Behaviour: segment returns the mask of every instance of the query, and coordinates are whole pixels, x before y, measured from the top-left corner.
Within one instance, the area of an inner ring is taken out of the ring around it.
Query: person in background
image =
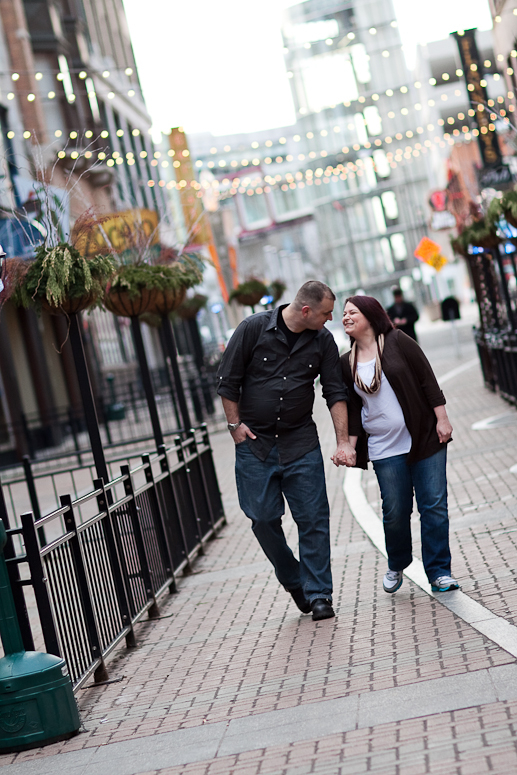
[[[313,279],[302,285],[292,303],[251,315],[237,327],[224,353],[218,373],[218,389],[236,450],[235,472],[240,506],[252,523],[252,529],[264,552],[274,567],[277,578],[303,613],[311,613],[314,621],[333,617],[328,503],[323,462],[316,426],[312,418],[315,379],[319,374],[323,393],[333,420],[337,441],[336,456],[350,463],[355,462],[355,452],[348,440],[347,407],[348,391],[342,380],[337,347],[332,334],[324,326],[332,319],[335,297],[329,286]],[[282,526],[285,496],[298,529],[299,543],[299,562],[288,545]]]
[[[388,560],[388,569],[383,580],[383,588],[388,593],[396,593],[403,581],[403,572],[412,562],[411,518],[414,494],[420,515],[422,556],[423,565],[433,591],[440,592],[459,589],[458,583],[451,575],[446,469],[447,443],[451,441],[452,429],[445,408],[445,399],[429,363],[418,344],[400,330],[395,329],[384,309],[375,298],[367,296],[352,296],[346,300],[343,319],[344,328],[352,343],[351,351],[340,357],[344,381],[350,392],[348,407],[350,441],[356,449],[358,467],[366,468],[368,459],[372,461],[381,491],[383,522]],[[339,458],[333,461],[347,466],[346,460]]]
[[[387,313],[396,328],[402,331],[418,342],[414,325],[419,318],[418,312],[413,304],[404,300],[403,291],[398,287],[394,287],[392,291],[394,299],[394,303],[387,309]]]

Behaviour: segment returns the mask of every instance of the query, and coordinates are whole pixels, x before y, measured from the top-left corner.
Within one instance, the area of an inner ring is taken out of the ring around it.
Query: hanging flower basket
[[[501,242],[501,238],[494,234],[492,234],[477,240],[477,245],[487,250],[499,247],[498,246]]]
[[[131,295],[129,291],[118,287],[108,286],[104,298],[104,305],[106,309],[118,316],[123,317],[131,317],[140,315],[146,313],[151,302],[151,291],[146,288],[141,288],[138,293]]]
[[[107,309],[117,315],[123,317],[139,316],[143,314],[165,315],[175,310],[182,302],[186,293],[186,288],[171,289],[141,288],[137,294],[131,295],[130,291],[111,286],[106,292],[104,302]]]
[[[487,251],[497,247],[501,242],[501,238],[496,233],[496,225],[489,221],[479,220],[473,222],[469,227],[465,228],[455,240],[451,241],[454,249],[462,255],[469,255],[468,251],[469,245],[482,248]]]
[[[54,314],[73,314],[81,310],[93,307],[99,304],[106,284],[115,271],[115,262],[111,256],[99,255],[89,258],[83,256],[69,243],[61,243],[51,248],[41,245],[35,250],[35,260],[17,262],[15,272],[16,279],[11,298],[17,306],[32,307],[38,310],[44,309]]]
[[[512,210],[508,209],[504,211],[504,217],[507,222],[508,223],[515,228],[517,228],[517,218],[514,214]]]
[[[145,263],[125,264],[120,266],[111,282],[106,289],[104,304],[108,310],[119,316],[126,317],[139,316],[143,314],[166,315],[172,312],[183,302],[187,289],[200,282],[203,276],[199,260],[185,255],[170,265],[153,265]]]
[[[195,319],[199,311],[206,306],[207,301],[207,297],[201,294],[195,294],[194,296],[186,298],[184,300],[177,308],[174,313],[184,320]]]
[[[459,239],[460,238],[451,238],[450,241],[451,246],[454,252],[455,253],[462,256],[466,258],[469,254],[467,249],[463,245]]]
[[[99,293],[90,292],[78,297],[66,299],[58,306],[49,303],[46,298],[42,298],[40,303],[42,309],[53,315],[60,315],[58,314],[70,315],[94,306],[99,297]]]
[[[256,304],[260,302],[261,298],[268,293],[268,287],[261,281],[253,278],[240,284],[236,288],[231,291],[229,298],[230,303],[235,299],[238,303],[244,306],[249,306],[253,308]]]
[[[280,300],[286,290],[287,286],[283,281],[279,280],[275,280],[270,283],[269,290],[270,295],[273,297],[273,304]]]

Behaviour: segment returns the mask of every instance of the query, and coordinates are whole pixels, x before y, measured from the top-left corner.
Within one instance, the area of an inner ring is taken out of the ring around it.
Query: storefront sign
[[[449,198],[447,190],[438,190],[432,192],[429,196],[428,202],[431,208],[432,212],[430,227],[434,231],[452,228],[456,227],[456,219],[448,209],[448,202]]]
[[[513,176],[508,166],[503,164],[497,166],[484,168],[478,172],[479,185],[481,189],[486,188],[502,188],[506,189],[513,182]]]
[[[488,98],[486,87],[480,84],[483,79],[483,67],[477,47],[475,36],[476,29],[471,29],[452,33],[457,42],[471,105],[475,113],[474,119],[479,130],[478,141],[484,167],[502,166],[502,158],[494,125],[490,118],[490,109],[487,104]]]
[[[81,254],[91,257],[107,250],[113,250],[120,255],[128,251],[136,251],[140,253],[147,251],[154,252],[153,247],[159,245],[158,214],[154,211],[143,209],[134,209],[111,214],[107,217],[100,219],[100,223],[78,233],[73,241]]]

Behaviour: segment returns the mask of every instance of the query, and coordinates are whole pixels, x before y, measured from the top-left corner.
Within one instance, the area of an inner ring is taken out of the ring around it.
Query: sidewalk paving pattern
[[[500,635],[488,637],[463,619],[452,592],[441,598],[407,577],[399,591],[390,597],[381,590],[386,560],[354,518],[354,497],[349,506],[343,492],[344,471],[329,462],[335,438],[328,413],[319,395],[314,406],[326,465],[331,515],[336,619],[317,622],[299,613],[275,578],[238,506],[233,473],[233,451],[227,434],[213,434],[212,444],[229,524],[198,561],[194,573],[178,580],[179,593],[162,601],[160,620],[138,624],[139,648],[118,651],[108,664],[112,684],[86,688],[77,694],[85,729],[72,740],[22,753],[0,756],[0,766],[10,775],[222,775],[300,775],[307,773],[338,775],[378,772],[387,775],[508,773],[517,771],[517,647],[499,645]],[[449,448],[449,489],[453,570],[465,593],[456,600],[475,601],[480,618],[500,623],[506,633],[516,633],[517,475],[509,470],[517,461],[517,411],[484,389],[468,325],[460,326],[461,356],[453,348],[448,327],[440,324],[420,336],[438,376],[448,375],[444,386],[455,437]],[[379,492],[371,469],[362,476],[363,506],[375,522],[380,511]],[[297,534],[290,516],[284,520],[293,547]],[[415,557],[421,556],[416,516],[413,533]],[[481,430],[472,430],[473,423],[504,415]],[[439,600],[455,605],[459,616]]]

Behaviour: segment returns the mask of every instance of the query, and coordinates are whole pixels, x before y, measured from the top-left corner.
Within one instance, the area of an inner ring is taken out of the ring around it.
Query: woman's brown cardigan
[[[431,456],[443,448],[438,438],[436,427],[437,418],[433,410],[438,406],[445,405],[446,401],[430,365],[419,345],[411,338],[399,330],[394,329],[385,334],[385,343],[382,361],[382,369],[401,406],[406,424],[413,442],[406,462],[413,463]],[[349,436],[358,436],[357,448],[357,467],[366,469],[368,460],[367,435],[362,426],[361,420],[362,398],[355,392],[350,365],[350,351],[341,357],[341,362],[343,377],[350,393],[348,404],[349,428]]]

